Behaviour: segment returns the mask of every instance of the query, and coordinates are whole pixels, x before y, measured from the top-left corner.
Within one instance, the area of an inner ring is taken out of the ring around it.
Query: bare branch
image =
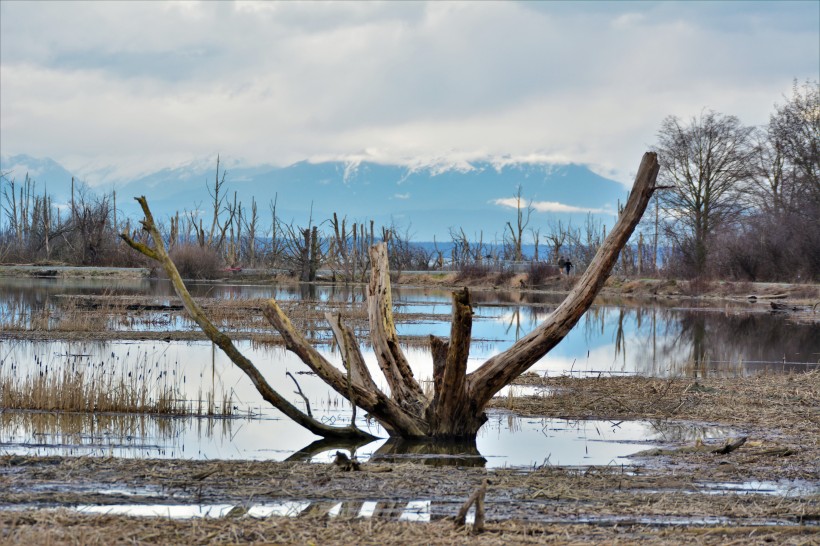
[[[132,240],[125,232],[121,236],[130,246],[152,259],[160,263],[171,281],[175,291],[182,301],[187,312],[211,341],[221,348],[225,353],[251,380],[262,397],[297,423],[315,434],[325,437],[342,437],[351,438],[372,437],[371,435],[352,426],[343,428],[329,426],[316,420],[302,412],[271,387],[253,363],[238,351],[229,337],[217,329],[209,319],[203,310],[190,295],[175,265],[168,255],[145,197],[136,198],[142,208],[145,218],[142,223],[154,244],[153,249]]]

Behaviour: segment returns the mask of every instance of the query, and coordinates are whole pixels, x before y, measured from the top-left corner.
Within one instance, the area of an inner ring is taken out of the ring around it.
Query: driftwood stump
[[[471,338],[472,308],[467,288],[454,293],[451,329],[449,340],[430,337],[434,391],[429,398],[420,387],[400,346],[394,320],[386,243],[379,243],[370,248],[372,266],[367,305],[371,341],[379,366],[389,388],[389,394],[382,391],[371,376],[354,335],[339,316],[327,315],[344,360],[344,372],[332,364],[297,331],[274,299],[267,301],[263,307],[264,316],[282,336],[287,347],[327,384],[353,404],[365,410],[382,425],[391,437],[461,441],[473,438],[487,418],[484,409],[493,396],[534,364],[562,340],[592,304],[643,214],[654,191],[659,168],[656,154],[649,152],[643,156],[631,193],[615,225],[576,285],[559,306],[542,324],[505,351],[489,359],[472,373],[466,373]],[[368,435],[352,426],[342,429],[325,425],[298,410],[269,386],[255,367],[236,350],[229,338],[217,330],[189,295],[165,250],[144,198],[138,198],[146,215],[143,225],[154,241],[153,249],[122,235],[129,245],[163,264],[187,310],[202,329],[252,380],[263,397],[298,423],[320,436],[360,438]]]

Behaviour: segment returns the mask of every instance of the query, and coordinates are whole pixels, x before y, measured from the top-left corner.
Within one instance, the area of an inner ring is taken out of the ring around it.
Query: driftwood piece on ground
[[[745,444],[748,438],[744,436],[732,442],[727,442],[723,447],[716,449],[712,450],[711,453],[718,454],[728,454],[736,450]]]
[[[286,374],[292,380],[295,385],[297,390],[293,392],[301,397],[305,404],[306,413],[307,413],[309,417],[313,417],[309,399],[307,397],[303,392],[298,382],[294,376],[288,371]]]
[[[481,532],[484,530],[485,516],[485,505],[484,507],[486,493],[489,483],[489,479],[484,479],[483,484],[474,491],[461,507],[455,518],[454,522],[456,527],[463,527],[466,522],[466,516],[471,505],[475,504],[475,517],[473,527],[473,532]]]
[[[418,383],[400,346],[393,315],[387,246],[384,242],[370,247],[371,269],[367,307],[371,339],[376,359],[389,387],[389,395],[379,389],[370,375],[352,331],[337,317],[328,317],[345,362],[345,372],[334,366],[299,333],[275,301],[271,299],[263,307],[263,313],[284,339],[287,349],[295,354],[330,387],[379,421],[391,436],[410,439],[461,440],[474,437],[487,418],[484,410],[491,397],[532,366],[564,338],[592,304],[643,214],[654,191],[659,167],[656,154],[649,152],[644,155],[629,197],[616,223],[576,285],[557,309],[539,326],[505,351],[489,359],[471,374],[466,373],[472,326],[472,310],[467,289],[454,293],[450,339],[442,340],[432,337],[434,393],[429,398]],[[319,423],[282,398],[267,384],[254,366],[235,349],[230,339],[216,329],[189,295],[165,250],[144,198],[138,198],[146,215],[144,225],[154,241],[155,249],[122,236],[134,248],[162,263],[186,309],[200,327],[252,380],[263,397],[299,424],[322,436],[367,435],[353,426],[341,429]]]
[[[360,464],[357,460],[349,458],[344,452],[336,451],[334,460],[333,464],[343,471],[360,471],[361,469]]]

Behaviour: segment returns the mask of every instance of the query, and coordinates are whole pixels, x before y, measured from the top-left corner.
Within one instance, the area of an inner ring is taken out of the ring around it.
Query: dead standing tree
[[[473,314],[467,289],[454,293],[451,332],[449,341],[430,336],[433,364],[434,394],[430,399],[420,387],[400,346],[393,317],[387,252],[385,243],[374,245],[370,251],[372,270],[368,293],[368,313],[371,339],[379,366],[390,388],[390,396],[379,389],[370,374],[353,332],[338,315],[327,315],[342,354],[346,374],[325,359],[295,328],[276,302],[271,299],[264,306],[264,315],[283,337],[287,348],[294,353],[330,387],[378,420],[391,436],[411,439],[472,440],[487,418],[484,410],[491,397],[535,363],[564,338],[593,302],[646,208],[653,193],[659,169],[656,153],[645,153],[630,196],[616,224],[573,290],[545,322],[505,351],[491,358],[471,374],[466,374]],[[338,436],[340,432],[366,434],[353,428],[335,429],[314,421],[290,404],[269,387],[255,367],[235,349],[229,338],[216,329],[189,295],[165,251],[144,198],[138,198],[146,216],[143,225],[154,241],[155,249],[136,243],[124,234],[123,238],[134,248],[163,264],[186,308],[203,330],[254,382],[265,399],[316,434],[323,436]]]

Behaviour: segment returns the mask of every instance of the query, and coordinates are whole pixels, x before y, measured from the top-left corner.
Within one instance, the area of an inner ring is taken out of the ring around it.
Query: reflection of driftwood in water
[[[353,440],[332,438],[317,440],[294,453],[285,460],[287,462],[299,462],[297,461],[309,462],[311,458],[321,453],[328,451],[342,449],[349,450],[352,454],[358,448],[371,442],[373,440]]]
[[[345,518],[351,518],[356,517],[359,515],[364,504],[364,501],[350,501],[346,502],[343,502],[339,514],[340,517]]]
[[[407,505],[406,501],[381,501],[376,503],[372,516],[373,518],[394,519],[398,519],[402,514]]]
[[[397,438],[391,438],[372,455],[371,460],[392,461],[411,461],[427,465],[442,466],[465,466],[484,467],[487,461],[478,450],[475,439],[455,442],[449,441],[416,441]]]
[[[328,515],[332,508],[339,503],[336,501],[315,501],[310,503],[310,504],[306,509],[299,513],[298,517],[303,518],[320,517],[324,517]]]

